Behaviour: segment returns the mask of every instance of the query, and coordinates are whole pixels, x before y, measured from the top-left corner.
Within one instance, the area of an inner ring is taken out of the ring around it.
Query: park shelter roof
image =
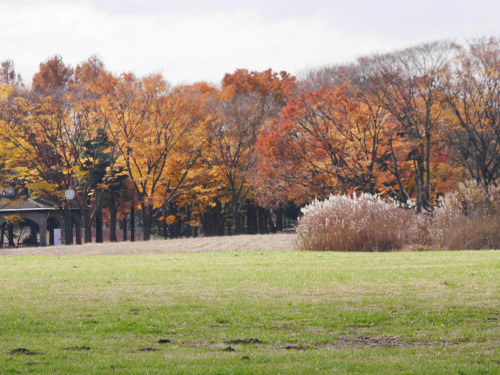
[[[20,212],[51,211],[56,211],[56,205],[53,203],[43,199],[39,198],[25,200],[23,199],[11,199],[3,197],[0,200],[0,214]]]

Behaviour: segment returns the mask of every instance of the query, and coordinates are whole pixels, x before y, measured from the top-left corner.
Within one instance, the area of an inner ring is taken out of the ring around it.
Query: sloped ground
[[[296,234],[292,233],[278,233],[280,234],[257,235],[248,235],[217,237],[206,237],[162,240],[111,243],[95,244],[95,243],[79,245],[24,248],[0,249],[0,255],[9,256],[38,255],[48,255],[52,256],[69,255],[114,255],[139,254],[184,253],[220,252],[235,251],[272,251],[293,250],[296,239]]]

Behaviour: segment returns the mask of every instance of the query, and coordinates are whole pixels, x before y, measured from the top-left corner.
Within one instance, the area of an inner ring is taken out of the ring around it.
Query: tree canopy
[[[2,62],[0,69],[0,187],[5,190],[19,180],[35,196],[51,199],[63,209],[68,204],[63,194],[69,187],[76,191],[75,203],[80,209],[86,242],[91,241],[90,228],[104,209],[106,218],[125,220],[131,209],[140,211],[145,240],[154,232],[167,236],[194,235],[200,230],[206,235],[277,230],[283,225],[283,214],[296,211],[289,209],[331,194],[364,192],[392,198],[404,205],[415,206],[418,211],[431,209],[440,195],[455,188],[458,182],[472,179],[487,188],[499,184],[500,174],[500,39],[477,39],[464,46],[445,41],[423,44],[390,53],[366,56],[349,65],[325,67],[311,71],[299,80],[286,72],[237,70],[224,76],[219,86],[201,83],[173,87],[161,74],[138,77],[131,73],[116,74],[107,70],[103,62],[94,56],[72,68],[59,55],[42,62],[30,85],[25,85],[11,60]]]

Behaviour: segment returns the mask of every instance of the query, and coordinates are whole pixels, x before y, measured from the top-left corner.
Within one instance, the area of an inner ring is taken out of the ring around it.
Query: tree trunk
[[[178,220],[171,225],[172,233],[172,237],[175,238],[180,238],[182,235],[182,221],[179,217]]]
[[[84,242],[87,243],[91,243],[92,241],[92,222],[89,211],[85,205],[82,205],[80,209],[81,222],[83,222],[84,234]]]
[[[397,158],[394,149],[393,141],[390,137],[389,140],[388,139],[391,154],[391,158],[393,165],[394,170],[393,174],[396,179],[399,189],[399,200],[402,204],[406,204],[410,198],[409,194],[407,192],[402,180],[399,168],[397,162]]]
[[[110,210],[110,242],[117,242],[116,224],[117,222],[117,208],[113,201],[112,201],[109,208]]]
[[[277,210],[276,215],[276,229],[278,232],[282,232],[283,230],[283,206],[280,204]]]
[[[239,204],[238,199],[233,197],[232,208],[233,234],[235,235],[239,234],[240,226]]]
[[[178,216],[179,211],[177,206],[175,204],[171,203],[170,202],[168,212],[170,215],[174,215],[178,218],[177,219],[174,223],[168,225],[169,235],[172,238],[177,238],[181,237],[182,221]]]
[[[425,167],[425,191],[426,203],[425,208],[428,209],[430,208],[431,204],[430,200],[431,196],[431,178],[430,163],[431,141],[431,132],[429,131],[426,135],[426,144]]]
[[[257,232],[257,210],[255,204],[248,202],[246,209],[247,223],[247,233],[250,234],[256,234]]]
[[[90,218],[88,214],[83,214],[82,217],[83,217],[84,229],[84,242],[87,243],[91,243],[92,241],[92,224]]]
[[[157,233],[160,237],[161,236],[161,232],[162,228],[160,227],[162,227],[161,222],[157,220],[156,223]]]
[[[203,232],[205,236],[223,236],[225,231],[225,219],[222,213],[222,207],[221,203],[217,200],[216,206],[211,208],[206,212],[201,215],[201,223]]]
[[[164,218],[162,222],[163,229],[162,229],[164,238],[168,238],[169,236],[168,232],[167,215],[167,210],[165,206],[164,211],[164,215],[163,213]]]
[[[122,221],[122,231],[123,235],[122,239],[124,242],[127,241],[127,218],[125,217]]]
[[[82,238],[81,227],[81,223],[82,222],[73,220],[73,221],[75,228],[76,240],[76,244],[82,244]]]
[[[151,230],[152,220],[153,210],[153,206],[148,204],[141,204],[142,211],[143,225],[143,239],[144,241],[148,241],[150,240]]]
[[[135,240],[135,209],[133,203],[132,204],[130,215],[130,225],[131,227],[130,232],[131,242],[134,242]]]
[[[269,228],[271,233],[276,233],[276,227],[272,219],[272,215],[270,210],[266,210],[266,214],[268,221]]]
[[[186,216],[187,214],[185,221],[186,223],[191,221],[192,217],[191,213],[191,207],[188,205],[186,209]],[[186,224],[186,235],[188,238],[192,237],[192,228],[190,224]],[[181,221],[181,226],[183,220],[179,220]],[[182,227],[181,229],[181,236],[182,234]]]
[[[95,219],[96,231],[96,243],[103,243],[103,227],[102,214],[101,210],[98,210],[96,213]]]
[[[259,207],[257,208],[258,222],[258,228],[259,234],[266,234],[268,233],[266,219],[265,209],[261,208],[263,207]]]
[[[418,155],[415,161],[417,170],[416,173],[416,192],[417,198],[416,207],[417,213],[421,213],[423,209],[427,209],[427,202],[425,188],[425,179],[424,175],[425,171],[425,167],[424,163],[423,156]]]
[[[69,245],[73,243],[72,228],[72,223],[71,212],[70,208],[69,203],[67,203],[64,208],[64,227],[65,241],[65,245]]]

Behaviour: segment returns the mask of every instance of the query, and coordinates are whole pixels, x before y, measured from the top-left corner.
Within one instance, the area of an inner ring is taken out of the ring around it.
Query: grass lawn
[[[277,373],[318,374],[352,373],[471,374],[500,374],[500,251],[365,253],[321,253],[284,251],[280,252],[237,252],[182,254],[76,256],[22,256],[0,257],[0,374],[173,374]]]

